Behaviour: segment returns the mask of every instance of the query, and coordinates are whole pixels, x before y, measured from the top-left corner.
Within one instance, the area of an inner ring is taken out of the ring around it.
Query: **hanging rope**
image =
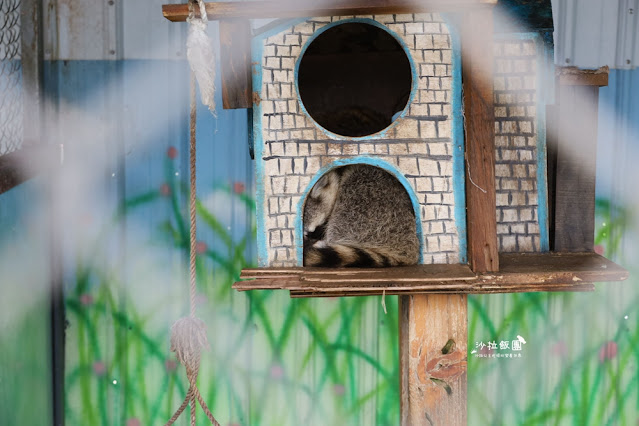
[[[190,426],[196,426],[196,399],[211,422],[214,426],[220,426],[204,401],[197,387],[197,383],[202,348],[208,347],[204,321],[196,317],[196,305],[195,301],[196,291],[196,84],[195,75],[191,72],[190,87],[190,201],[189,205],[190,217],[190,287],[190,316],[182,318],[175,322],[171,329],[171,351],[175,352],[179,362],[185,366],[189,385],[189,389],[181,405],[165,426],[170,426],[176,421],[188,405],[190,405]]]

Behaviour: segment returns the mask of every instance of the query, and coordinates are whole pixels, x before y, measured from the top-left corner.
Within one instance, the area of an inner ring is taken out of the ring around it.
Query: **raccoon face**
[[[337,198],[340,180],[338,172],[334,171],[330,171],[320,178],[309,193],[305,202],[303,219],[304,227],[304,235],[305,239],[318,241],[323,239],[327,221],[331,214]]]

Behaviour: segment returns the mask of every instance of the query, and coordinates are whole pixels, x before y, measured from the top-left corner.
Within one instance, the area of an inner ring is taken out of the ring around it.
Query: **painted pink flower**
[[[602,245],[595,245],[594,248],[595,253],[596,253],[603,256],[604,254],[604,246]]]
[[[278,379],[282,378],[284,374],[284,370],[283,369],[279,364],[276,364],[272,366],[270,370],[270,374],[271,378]]]
[[[85,294],[80,295],[79,299],[81,304],[84,306],[89,306],[93,304],[94,300],[92,295],[87,293],[83,293]]]
[[[245,185],[243,182],[237,181],[233,183],[233,191],[237,194],[242,194],[245,190]]]
[[[173,360],[170,359],[165,361],[165,370],[168,372],[172,372],[176,370],[177,366],[177,362],[174,360]]]
[[[160,187],[159,192],[160,190],[160,194],[164,196],[168,196],[171,194],[171,190],[170,186],[166,183],[163,183]]]
[[[202,254],[206,252],[208,247],[206,243],[202,241],[197,241],[195,245],[195,250],[197,254]]]
[[[127,420],[126,425],[127,426],[139,426],[141,425],[141,421],[139,419],[135,418],[131,418]]]
[[[339,396],[344,395],[345,391],[345,387],[343,385],[339,384],[335,384],[333,387],[333,392],[337,395]]]
[[[564,341],[560,340],[552,345],[550,349],[551,349],[551,352],[554,356],[563,357],[567,355],[567,347]]]
[[[102,361],[95,361],[92,366],[92,368],[94,372],[97,376],[103,376],[106,372],[106,366],[104,362]]]
[[[599,358],[600,362],[605,362],[605,361],[614,359],[616,357],[618,350],[618,346],[616,342],[612,341],[608,341],[602,345],[599,351]]]
[[[175,159],[178,155],[178,151],[175,147],[171,146],[167,149],[167,154],[166,152],[167,157],[171,159]]]

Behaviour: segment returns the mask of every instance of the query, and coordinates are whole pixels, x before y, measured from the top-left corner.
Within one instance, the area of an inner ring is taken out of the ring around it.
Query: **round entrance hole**
[[[411,66],[406,53],[396,38],[379,26],[358,22],[351,22],[334,26],[326,30],[310,43],[300,60],[298,74],[298,89],[301,100],[308,114],[323,128],[341,136],[358,137],[374,134],[386,128],[405,108],[409,100],[412,84]]]

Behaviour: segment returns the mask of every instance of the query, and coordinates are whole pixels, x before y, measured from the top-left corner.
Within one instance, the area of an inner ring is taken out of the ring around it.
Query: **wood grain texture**
[[[432,295],[409,295],[400,298],[400,337],[401,425],[467,425],[466,397],[467,377],[467,296],[458,294],[446,295]]]
[[[496,227],[496,214],[494,128],[493,87],[492,10],[478,10],[471,13],[466,13],[462,20],[462,56],[463,100],[465,121],[466,193],[468,244],[468,255],[471,267],[476,272],[496,271],[499,269]]]
[[[387,268],[373,270],[367,269],[293,268],[264,268],[246,269],[242,271],[241,278],[251,280],[235,283],[232,287],[239,291],[258,289],[286,289],[298,295],[320,296],[391,295],[426,293],[502,293],[556,291],[587,291],[594,288],[587,283],[624,280],[629,276],[626,270],[605,258],[594,253],[553,253],[529,254],[509,253],[500,255],[500,272],[475,274],[465,265],[419,265],[411,267]]]
[[[248,108],[252,107],[253,100],[252,96],[251,55],[250,39],[251,35],[250,22],[246,19],[233,19],[231,20],[221,20],[219,24],[220,42],[220,54],[221,64],[223,109],[229,109]]]
[[[393,14],[465,10],[471,7],[491,7],[498,1],[494,0],[424,0],[417,2],[412,2],[403,0],[353,0],[345,1],[335,0],[319,2],[314,0],[308,0],[294,1],[289,0],[285,1],[257,1],[235,2],[212,2],[206,3],[206,8],[208,19],[212,20],[232,18],[292,18],[320,16],[366,15],[379,14]],[[162,8],[163,16],[167,19],[174,22],[184,22],[188,15],[188,4],[164,4]],[[195,16],[200,16],[198,11]]]
[[[596,159],[598,86],[559,85],[559,131],[556,150],[554,225],[554,249],[558,251],[575,252],[592,251],[594,246],[595,173]]]

